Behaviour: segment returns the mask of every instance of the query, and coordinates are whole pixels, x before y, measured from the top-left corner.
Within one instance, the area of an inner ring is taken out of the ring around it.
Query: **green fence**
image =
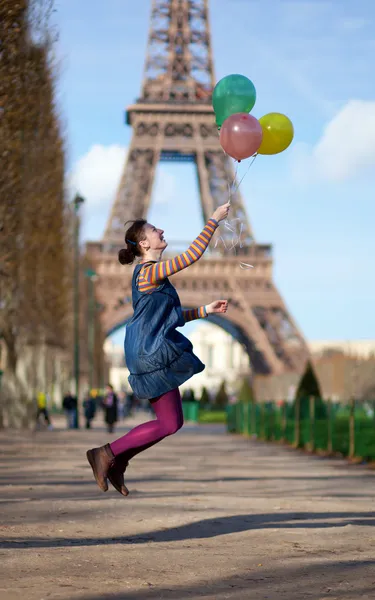
[[[184,420],[188,422],[198,422],[199,418],[199,402],[193,401],[182,401],[182,406],[183,410]]]
[[[184,418],[185,422],[190,422],[212,424],[220,424],[225,425],[227,421],[227,413],[226,408],[215,407],[208,405],[203,406],[200,402],[194,401],[184,401],[183,399],[182,403]]]
[[[324,417],[316,417],[315,399],[311,397],[308,401],[309,412],[308,416],[301,417],[301,405],[299,401],[292,405],[287,403],[277,404],[273,402],[259,403],[238,403],[227,407],[227,426],[228,432],[255,436],[259,439],[267,441],[278,441],[313,451],[324,451],[330,454],[338,454],[351,457],[360,457],[368,461],[375,460],[375,420],[374,411],[370,409],[366,412],[362,404],[353,402],[349,405],[319,401]],[[368,403],[368,407],[373,407],[375,403]]]

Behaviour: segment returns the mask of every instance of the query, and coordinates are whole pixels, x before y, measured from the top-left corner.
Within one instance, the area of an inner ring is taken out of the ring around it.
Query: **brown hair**
[[[131,264],[134,262],[135,258],[141,256],[141,250],[138,242],[145,240],[144,225],[148,222],[144,219],[137,219],[135,220],[126,222],[125,226],[129,223],[131,223],[130,228],[129,226],[125,233],[125,238],[126,248],[120,249],[118,256],[119,262],[124,265],[127,264]]]

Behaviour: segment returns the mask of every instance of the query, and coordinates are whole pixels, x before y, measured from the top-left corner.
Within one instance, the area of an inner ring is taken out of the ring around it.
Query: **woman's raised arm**
[[[207,248],[210,241],[218,226],[218,221],[212,218],[207,223],[202,231],[185,252],[182,253],[171,259],[164,261],[159,261],[151,265],[147,265],[140,272],[139,291],[148,291],[142,288],[148,285],[158,284],[168,277],[186,268],[201,258]]]

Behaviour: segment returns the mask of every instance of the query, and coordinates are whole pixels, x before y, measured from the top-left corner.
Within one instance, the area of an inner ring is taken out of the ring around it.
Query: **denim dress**
[[[193,347],[190,341],[175,329],[185,324],[179,297],[173,285],[166,279],[156,288],[151,293],[139,292],[137,284],[140,269],[144,266],[140,264],[135,267],[132,282],[132,299],[134,314],[126,326],[125,349],[125,355],[126,363],[130,373],[128,381],[138,399],[152,399],[178,387],[194,375],[204,370],[205,366],[193,353]]]

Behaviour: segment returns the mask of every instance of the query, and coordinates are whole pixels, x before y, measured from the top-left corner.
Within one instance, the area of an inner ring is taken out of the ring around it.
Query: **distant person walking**
[[[38,392],[37,397],[37,409],[36,422],[38,426],[40,419],[41,414],[44,418],[44,420],[49,429],[52,430],[53,428],[52,423],[51,423],[47,406],[47,395],[43,392]]]
[[[84,413],[86,421],[86,426],[85,424],[86,429],[90,429],[91,427],[91,421],[94,419],[96,411],[96,402],[92,392],[88,391],[85,398],[83,404]]]
[[[118,419],[118,398],[114,391],[112,384],[107,384],[106,389],[106,394],[103,400],[103,406],[105,418],[105,421],[107,425],[107,429],[108,433],[113,433],[114,429],[114,425]]]
[[[67,429],[74,429],[76,425],[76,414],[78,402],[77,404],[77,398],[70,392],[64,396],[63,401],[63,409],[64,409],[67,421]]]

